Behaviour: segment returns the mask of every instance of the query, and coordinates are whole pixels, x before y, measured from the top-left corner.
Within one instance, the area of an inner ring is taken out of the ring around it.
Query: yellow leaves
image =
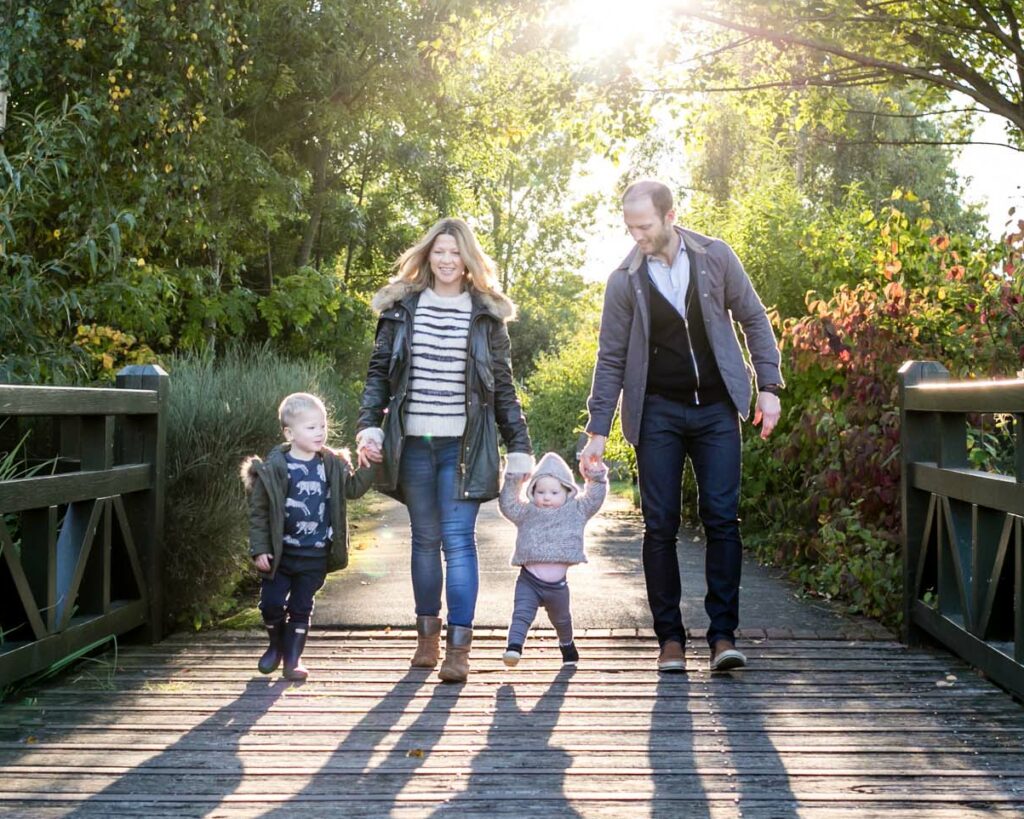
[[[193,64],[189,64],[186,71],[186,76],[188,80],[192,80],[195,75],[195,67]]]
[[[164,167],[164,172],[169,174],[170,173],[174,170],[174,166],[169,163],[167,163]]]
[[[412,748],[406,754],[407,758],[415,758],[419,759],[424,757],[424,751],[419,748]]]
[[[76,326],[75,346],[85,351],[98,369],[98,377],[112,381],[116,370],[125,363],[149,363],[156,360],[156,356],[148,345],[140,343],[136,336],[109,326],[92,324]]]
[[[86,42],[85,38],[69,38],[65,40],[65,44],[77,51],[81,51],[85,47]]]
[[[198,35],[196,32],[192,32],[190,36],[190,39],[194,42],[198,41]]]
[[[59,229],[54,229],[51,234],[53,239],[59,239],[61,236],[61,230]]]
[[[940,234],[940,235],[932,237],[929,242],[930,245],[938,251],[943,252],[948,248],[950,241],[948,236],[944,234]]]
[[[139,268],[144,267],[146,263],[144,258],[143,257],[139,257],[135,259],[136,264]]]
[[[902,263],[898,258],[884,265],[884,270],[886,277],[890,279],[902,270]]]

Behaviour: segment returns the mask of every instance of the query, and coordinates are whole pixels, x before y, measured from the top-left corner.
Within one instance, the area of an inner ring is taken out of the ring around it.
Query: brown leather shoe
[[[743,653],[736,649],[735,644],[730,640],[723,638],[715,642],[711,648],[710,671],[725,671],[745,667],[747,663],[747,659]]]
[[[682,643],[676,640],[670,640],[665,642],[661,649],[657,662],[657,667],[659,671],[685,671],[685,653]]]

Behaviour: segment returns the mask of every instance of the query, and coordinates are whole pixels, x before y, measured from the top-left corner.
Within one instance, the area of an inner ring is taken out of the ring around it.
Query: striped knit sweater
[[[429,288],[422,291],[415,314],[412,344],[412,361],[408,398],[405,409],[405,433],[416,436],[462,436],[466,422],[466,391],[465,374],[472,301],[468,291],[453,297],[441,297]]]

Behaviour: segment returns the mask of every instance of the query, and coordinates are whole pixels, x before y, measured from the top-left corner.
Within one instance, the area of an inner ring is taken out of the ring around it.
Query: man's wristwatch
[[[769,384],[761,385],[758,391],[770,393],[777,396],[778,396],[782,393],[783,389],[782,385],[775,383],[771,383]]]

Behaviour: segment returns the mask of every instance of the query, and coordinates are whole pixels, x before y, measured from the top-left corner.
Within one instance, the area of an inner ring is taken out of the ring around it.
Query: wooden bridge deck
[[[254,634],[224,633],[174,637],[157,646],[122,648],[116,659],[89,663],[57,683],[44,686],[0,707],[0,815],[24,817],[166,817],[560,816],[815,817],[1024,815],[1024,708],[950,655],[886,641],[767,639],[745,644],[752,665],[744,671],[710,676],[699,639],[688,648],[689,673],[659,676],[653,669],[653,640],[630,631],[589,632],[578,640],[582,659],[576,670],[561,668],[553,639],[540,631],[517,670],[500,665],[501,633],[486,630],[476,638],[471,680],[465,685],[440,685],[435,676],[406,666],[414,638],[410,632],[315,632],[306,653],[314,676],[303,686],[258,676],[253,667],[263,642]]]

